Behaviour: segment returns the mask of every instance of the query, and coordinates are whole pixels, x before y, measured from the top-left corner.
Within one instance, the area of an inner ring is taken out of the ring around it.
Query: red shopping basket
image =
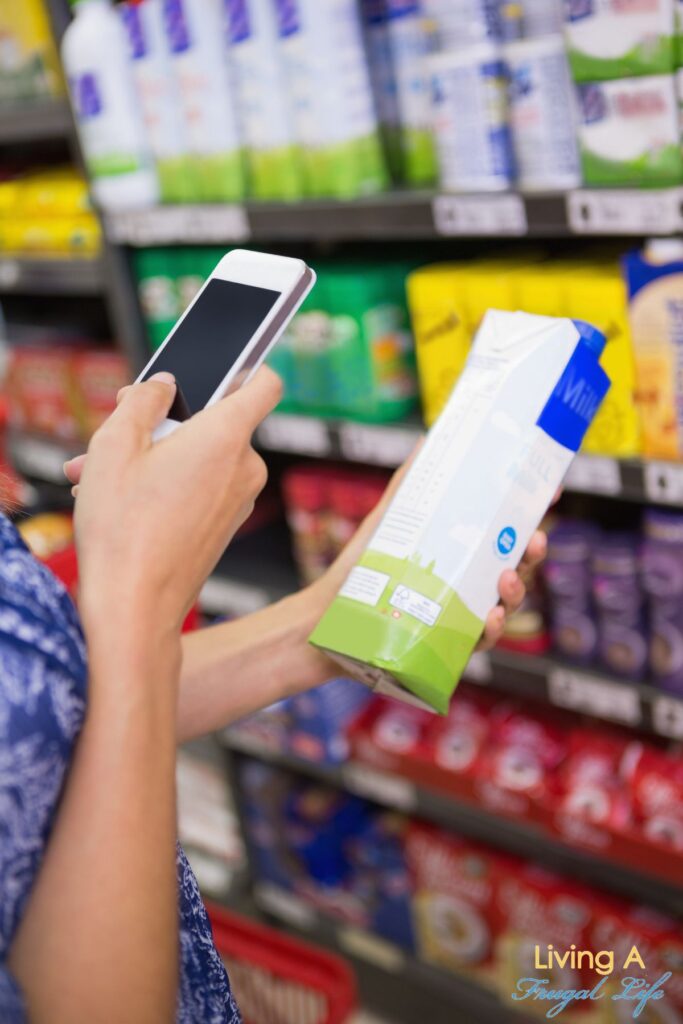
[[[352,971],[342,959],[282,934],[272,928],[258,924],[217,907],[209,905],[209,912],[217,948],[227,968],[235,997],[246,1024],[345,1024],[356,1005],[356,988]]]

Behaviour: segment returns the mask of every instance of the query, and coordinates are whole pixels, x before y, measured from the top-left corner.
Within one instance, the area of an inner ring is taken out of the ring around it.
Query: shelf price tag
[[[357,795],[376,801],[383,805],[405,811],[413,811],[417,804],[417,795],[415,786],[411,781],[399,777],[386,774],[364,764],[351,762],[343,766],[342,773],[346,787]]]
[[[650,500],[661,503],[674,504],[683,504],[683,464],[651,461],[644,464],[644,486],[646,497]]]
[[[548,674],[548,691],[550,702],[559,707],[586,713],[608,720],[614,721],[634,727],[642,723],[642,710],[638,692],[630,685],[564,669],[555,669]]]
[[[436,233],[447,237],[462,236],[496,236],[500,235],[521,236],[527,234],[527,219],[524,201],[519,195],[505,193],[501,194],[450,195],[448,194],[436,196],[433,201],[433,216]]]
[[[577,234],[669,234],[683,229],[683,212],[681,208],[683,189],[670,188],[654,190],[578,190],[567,194],[567,217],[571,230]]]
[[[664,695],[655,698],[652,707],[652,720],[654,729],[659,735],[675,739],[683,739],[683,699]]]
[[[20,264],[17,260],[8,259],[0,260],[0,286],[9,289],[16,287],[19,283],[22,275],[22,268]]]
[[[406,956],[400,949],[383,939],[364,930],[350,926],[340,926],[337,930],[339,945],[349,954],[365,960],[389,972],[398,973],[405,968]]]
[[[314,908],[309,905],[299,897],[275,885],[268,883],[259,883],[254,890],[257,903],[266,911],[289,923],[306,930],[313,930],[317,922],[317,916]]]
[[[339,425],[339,443],[342,456],[346,459],[388,467],[396,467],[402,464],[411,453],[422,433],[419,428],[368,426],[360,423],[344,422]]]
[[[242,242],[250,238],[250,228],[247,213],[244,207],[237,205],[173,205],[153,207],[148,209],[122,211],[109,215],[106,220],[107,234],[114,243],[138,246],[180,243]]]
[[[322,420],[312,417],[280,413],[275,413],[267,418],[256,430],[256,441],[263,449],[317,456],[330,456],[333,452],[328,425]]]
[[[565,486],[570,490],[586,493],[599,494],[614,496],[620,494],[622,489],[620,469],[617,460],[609,458],[586,455],[579,455],[574,460],[565,478]]]
[[[15,438],[11,443],[11,454],[20,471],[29,476],[33,476],[46,481],[62,484],[67,483],[63,470],[64,461],[71,457],[73,453],[61,448],[58,444],[29,437]]]

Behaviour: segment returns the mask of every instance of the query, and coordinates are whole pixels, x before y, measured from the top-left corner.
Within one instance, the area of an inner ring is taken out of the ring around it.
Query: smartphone
[[[287,257],[236,249],[225,255],[138,378],[141,382],[160,371],[169,371],[176,377],[177,393],[168,416],[153,434],[155,441],[165,437],[192,415],[236,390],[249,379],[265,358],[314,284],[317,276],[303,261]]]

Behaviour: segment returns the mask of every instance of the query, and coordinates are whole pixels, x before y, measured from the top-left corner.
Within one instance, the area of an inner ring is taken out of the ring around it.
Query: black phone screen
[[[175,376],[178,387],[176,398],[168,415],[170,419],[182,421],[202,409],[236,361],[263,320],[282,294],[274,290],[216,279],[212,279],[201,294],[146,372],[143,380],[160,371],[168,371]]]

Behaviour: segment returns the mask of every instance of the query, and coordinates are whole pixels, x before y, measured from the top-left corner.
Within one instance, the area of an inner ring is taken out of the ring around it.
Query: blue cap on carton
[[[600,331],[592,325],[587,322],[577,319],[573,319],[573,322],[576,327],[583,342],[599,357],[604,350],[606,343],[606,336]]]

